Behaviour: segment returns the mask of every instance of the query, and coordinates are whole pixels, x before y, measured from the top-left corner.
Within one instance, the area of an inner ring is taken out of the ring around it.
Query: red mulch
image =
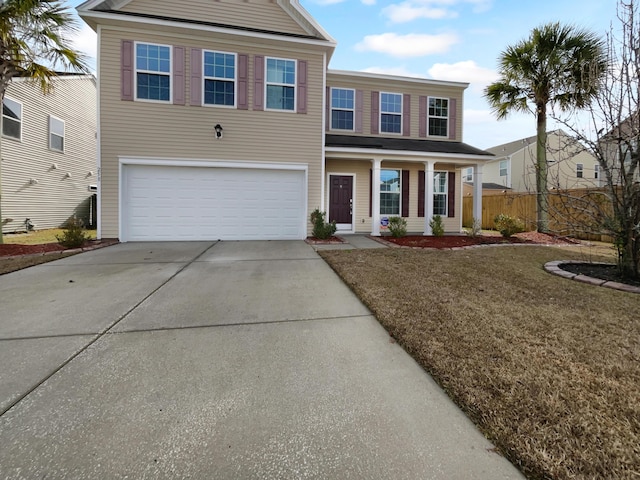
[[[385,240],[400,246],[423,248],[435,248],[439,249],[456,248],[478,245],[503,244],[545,244],[564,245],[578,243],[570,239],[534,232],[525,232],[509,238],[504,238],[500,236],[486,235],[474,237],[459,235],[447,235],[438,237],[434,236],[407,236],[399,238],[388,237],[384,237]]]
[[[57,243],[49,243],[45,244],[26,245],[18,244],[0,244],[0,257],[18,256],[22,255],[41,254],[49,252],[60,252],[68,249]],[[111,240],[90,240],[84,244],[83,248],[85,249],[92,246],[104,244],[112,244],[117,242]]]

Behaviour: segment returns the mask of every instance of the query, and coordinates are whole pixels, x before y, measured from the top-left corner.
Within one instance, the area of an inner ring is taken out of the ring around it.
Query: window
[[[437,136],[446,137],[448,134],[448,108],[449,100],[444,98],[429,98],[428,113],[428,136]]]
[[[468,168],[464,170],[463,179],[464,182],[473,182],[473,167],[468,167]]]
[[[160,101],[170,101],[171,67],[171,47],[167,46],[140,43],[136,43],[136,98],[140,99]]]
[[[208,51],[204,51],[204,104],[208,105],[227,106],[235,107],[236,64],[236,54]]]
[[[380,214],[385,215],[400,216],[400,205],[401,191],[400,186],[401,170],[381,170],[380,183]]]
[[[433,215],[447,216],[447,195],[448,189],[447,182],[448,172],[434,172],[434,204]]]
[[[355,91],[350,89],[331,88],[331,129],[344,130],[348,130],[353,131],[354,127],[354,105]]]
[[[381,93],[380,98],[380,102],[381,106],[380,111],[381,112],[380,127],[381,132],[388,133],[402,133],[402,94],[386,93]]]
[[[2,122],[3,120],[2,131],[2,135],[20,140],[21,138],[22,112],[22,104],[7,97],[5,97],[3,103]]]
[[[504,175],[504,177],[508,176],[508,160],[501,160],[499,166],[499,174],[502,178]]]
[[[600,167],[599,165],[595,165],[594,168],[594,179],[599,179]]]
[[[266,109],[295,111],[296,63],[294,60],[290,60],[271,58],[266,58]]]
[[[49,148],[56,151],[64,152],[65,126],[65,122],[53,116],[49,116]]]
[[[576,165],[576,174],[577,178],[583,178],[583,164],[579,163],[577,164]]]

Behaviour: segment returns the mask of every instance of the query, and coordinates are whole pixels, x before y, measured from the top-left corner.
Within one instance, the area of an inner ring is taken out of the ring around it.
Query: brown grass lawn
[[[585,255],[562,248],[505,246],[454,251],[429,251],[393,248],[378,250],[325,251],[320,254],[370,308],[386,329],[440,384],[501,451],[531,479],[640,479],[640,295],[591,286],[548,274],[543,269],[544,262],[563,259],[585,259]]]

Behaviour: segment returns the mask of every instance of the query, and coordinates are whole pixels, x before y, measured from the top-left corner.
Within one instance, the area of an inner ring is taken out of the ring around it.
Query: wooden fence
[[[605,189],[581,189],[557,193],[550,193],[548,198],[549,202],[549,230],[553,232],[589,240],[598,240],[608,242],[614,241],[609,236],[587,232],[578,225],[581,223],[588,224],[590,220],[587,213],[581,213],[581,207],[573,207],[567,199],[572,199],[576,204],[581,203],[581,199],[598,197],[601,210],[603,202],[606,203],[603,210],[610,210],[609,201]],[[536,194],[526,193],[505,193],[498,195],[483,195],[482,204],[482,229],[495,229],[494,218],[500,213],[521,219],[524,223],[526,232],[536,230],[537,209]],[[473,199],[470,195],[463,198],[463,226],[470,227],[473,222]]]

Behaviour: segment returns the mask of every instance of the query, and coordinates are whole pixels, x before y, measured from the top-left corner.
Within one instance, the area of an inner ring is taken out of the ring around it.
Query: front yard
[[[617,478],[640,479],[640,295],[587,285],[548,274],[541,268],[545,262],[559,259],[598,260],[565,248],[506,246],[453,251],[431,251],[400,249],[333,251],[320,252],[324,258],[374,313],[390,334],[429,372],[503,453],[531,479]]]

